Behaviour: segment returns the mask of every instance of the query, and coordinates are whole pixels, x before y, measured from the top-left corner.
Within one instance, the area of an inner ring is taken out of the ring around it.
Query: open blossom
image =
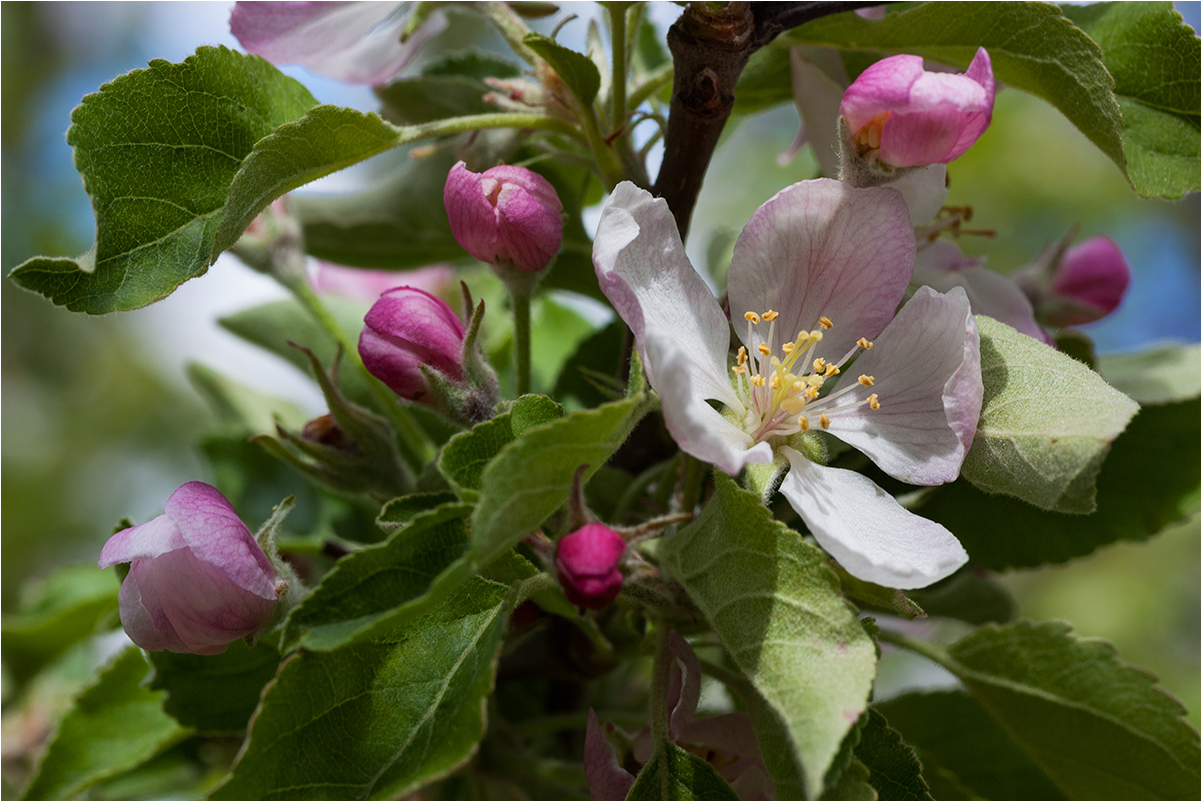
[[[962,155],[984,132],[991,120],[995,89],[990,59],[986,51],[981,47],[963,75],[925,71],[921,56],[899,55],[883,59],[870,66],[848,88],[839,107],[858,150],[894,167],[908,167],[950,162]]]
[[[272,564],[224,496],[213,486],[193,481],[180,486],[167,501],[164,515],[113,535],[101,551],[99,568],[130,562],[130,569],[121,587],[118,600],[122,626],[136,645],[147,650],[209,655],[224,652],[229,643],[257,631],[271,620],[281,591]]]
[[[651,384],[660,395],[666,426],[682,450],[735,476],[749,463],[787,462],[791,468],[779,488],[821,545],[854,576],[893,588],[922,587],[951,574],[968,559],[958,541],[944,527],[907,511],[862,474],[821,465],[796,450],[798,434],[825,429],[864,453],[888,474],[910,484],[935,485],[955,480],[975,433],[982,395],[978,333],[964,292],[959,287],[943,295],[924,287],[894,316],[913,274],[916,242],[902,195],[889,188],[853,188],[825,178],[786,187],[756,211],[737,240],[727,282],[730,310],[741,345],[732,365],[728,361],[730,324],[712,294],[689,263],[667,204],[626,182],[616,188],[603,212],[595,241],[594,262],[602,290],[632,330]]]
[[[408,36],[403,36],[417,3],[361,2],[236,2],[230,17],[230,30],[247,51],[278,65],[300,64],[317,73],[346,82],[375,85],[387,82],[407,66],[425,44],[445,28],[447,22],[441,13],[434,13],[423,20]]]
[[[492,265],[509,264],[526,273],[536,273],[546,267],[558,251],[562,240],[562,204],[553,186],[540,175],[524,167],[501,165],[475,174],[461,161],[450,170],[444,190],[444,201],[453,236],[462,248],[477,259]]]

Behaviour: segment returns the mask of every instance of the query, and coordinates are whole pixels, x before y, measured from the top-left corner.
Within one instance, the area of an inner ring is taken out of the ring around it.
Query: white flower
[[[924,287],[894,316],[913,274],[916,242],[906,206],[899,192],[886,188],[858,189],[824,178],[788,186],[758,209],[738,238],[729,274],[729,310],[742,346],[731,361],[729,320],[687,258],[667,203],[628,183],[618,185],[604,209],[595,242],[594,261],[601,288],[631,329],[652,385],[660,395],[666,425],[682,450],[735,476],[748,464],[787,460],[790,470],[779,487],[822,547],[856,577],[894,588],[920,588],[949,575],[968,560],[963,548],[946,528],[909,512],[862,474],[812,462],[788,443],[811,428],[827,430],[865,454],[887,473],[910,484],[935,485],[955,479],[974,435],[982,397],[978,333],[963,290],[941,294]]]

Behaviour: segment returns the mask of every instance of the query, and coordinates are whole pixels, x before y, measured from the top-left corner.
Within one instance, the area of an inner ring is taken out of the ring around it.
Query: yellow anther
[[[796,420],[799,426],[801,431],[804,432],[809,429],[809,422],[806,416],[802,415]]]
[[[830,419],[826,414],[822,414],[819,420],[819,424],[823,430],[829,429],[830,423]]]
[[[861,348],[865,350],[871,349],[873,347],[873,343],[862,337],[857,341],[857,345]]]
[[[812,330],[809,334],[809,339],[815,342],[821,341],[823,337],[823,332],[820,330]]]
[[[805,389],[804,395],[811,400],[816,399],[819,395],[819,390],[812,386],[810,386]]]
[[[805,402],[801,399],[793,397],[787,397],[779,402],[780,408],[789,414],[796,414],[802,411],[805,406]]]
[[[801,393],[807,385],[806,383],[800,380],[792,382],[791,391],[796,394],[797,393]]]
[[[878,395],[874,393],[869,396],[867,400],[869,405],[870,409],[875,410],[880,409],[880,405]]]
[[[779,313],[773,310],[767,310],[762,316],[765,321],[771,322],[777,319]]]
[[[737,375],[741,375],[745,374],[747,369],[744,365],[738,365],[731,369]]]
[[[825,373],[823,374],[825,378],[829,378],[841,372],[837,366],[833,364],[828,364]]]
[[[762,387],[766,384],[764,377],[759,374],[755,374],[750,377],[751,384],[757,387]]]
[[[857,378],[860,384],[866,387],[870,387],[874,385],[874,377],[872,376],[862,374]]]
[[[829,329],[833,328],[833,322],[828,318],[824,316],[819,318],[819,324],[821,328],[825,329]]]
[[[815,375],[810,375],[805,379],[809,386],[820,389],[825,384],[825,379],[823,376]]]
[[[760,343],[757,347],[757,351],[764,356],[770,356],[771,352],[770,348],[764,343]]]
[[[746,312],[744,316],[746,320],[754,324],[758,324],[760,321],[760,317],[758,314],[748,311],[750,312]]]
[[[773,373],[769,385],[772,390],[779,390],[782,385],[781,379],[779,373]]]
[[[813,363],[813,369],[815,373],[822,373],[826,368],[826,361],[822,358],[816,358]]]
[[[785,342],[781,347],[783,353],[788,354],[792,353],[796,346],[794,342]]]
[[[747,360],[747,352],[745,347],[740,346],[738,350],[737,359],[737,365],[744,365]]]

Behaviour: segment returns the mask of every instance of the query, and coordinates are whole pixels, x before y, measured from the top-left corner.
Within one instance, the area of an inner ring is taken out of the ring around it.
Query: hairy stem
[[[531,380],[530,353],[531,349],[530,330],[530,294],[514,291],[511,295],[514,323],[514,355],[516,378],[517,395],[521,396],[530,392]]]

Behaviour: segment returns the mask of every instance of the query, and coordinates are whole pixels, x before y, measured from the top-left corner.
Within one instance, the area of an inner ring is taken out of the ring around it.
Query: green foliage
[[[1109,642],[1075,638],[1066,624],[1021,622],[1003,627],[986,626],[955,642],[946,650],[952,660],[945,665],[959,677],[979,701],[1067,796],[1074,798],[1186,798],[1199,791],[1199,734],[1181,719],[1185,708],[1155,685],[1155,676],[1121,663]]]
[[[601,80],[600,72],[590,58],[559,44],[549,37],[535,33],[525,35],[524,42],[550,65],[564,82],[584,108],[588,108],[596,97],[600,88]]]
[[[1017,612],[1015,601],[1007,591],[980,569],[968,566],[949,577],[926,588],[909,591],[908,595],[930,616],[952,618],[974,624],[997,623],[1006,623],[1012,620]]]
[[[21,264],[10,276],[17,283],[73,310],[95,314],[139,308],[169,295],[181,283],[204,272],[218,254],[219,228],[227,230],[227,191],[257,143],[280,126],[298,119],[316,102],[303,86],[258,57],[243,55],[223,48],[203,47],[179,65],[160,60],[117,79],[86,97],[73,114],[68,139],[97,216],[97,241],[89,251],[76,259],[38,257]]]
[[[1202,55],[1202,42],[1169,2],[1112,2],[1083,6],[1063,6],[1064,14],[1081,28],[1102,48],[1102,61],[1113,78],[1123,120],[1122,136],[1129,177],[1136,191],[1143,197],[1178,198],[1202,187],[1199,177]]]
[[[149,668],[139,649],[129,647],[101,672],[95,683],[84,690],[61,721],[36,774],[22,796],[27,799],[60,799],[73,797],[95,783],[138,765],[189,735],[190,731],[162,710],[163,693],[142,686]]]
[[[95,563],[62,567],[32,588],[17,613],[4,616],[0,625],[0,640],[5,668],[19,684],[24,682],[73,645],[96,631],[105,619],[111,620],[120,584],[113,572],[97,570]]]
[[[211,795],[217,799],[357,799],[405,796],[420,786],[452,771],[472,754],[484,732],[487,694],[491,689],[500,639],[504,628],[506,588],[475,577],[426,616],[376,640],[326,652],[302,650],[286,661],[262,700],[245,745],[228,780]]]
[[[274,677],[280,662],[280,655],[276,649],[263,643],[251,646],[240,640],[232,643],[224,653],[216,655],[177,654],[165,651],[148,654],[154,670],[149,686],[153,690],[167,691],[162,708],[181,724],[204,734],[242,734],[258,703],[263,689]]]
[[[737,796],[728,783],[704,760],[683,750],[671,742],[666,741],[660,744],[653,757],[642,769],[627,796],[627,800],[738,800]]]
[[[746,698],[766,765],[779,798],[815,797],[822,790],[823,778],[849,729],[864,710],[875,673],[875,647],[841,595],[838,580],[819,550],[803,542],[798,534],[775,522],[754,494],[742,490],[726,475],[715,471],[716,493],[695,522],[661,544],[662,565],[668,574],[685,588],[757,694]]]
[[[876,791],[880,800],[932,800],[930,790],[922,775],[923,768],[913,748],[904,742],[900,733],[890,726],[884,715],[874,708],[869,708],[865,725],[861,731],[859,744],[855,747],[855,756],[869,771],[868,781]]]
[[[981,338],[981,370],[984,387],[982,408],[975,439],[962,467],[961,475],[980,490],[1014,496],[1048,511],[1087,514],[1096,508],[1096,477],[1111,443],[1139,408],[1137,404],[1108,385],[1086,366],[989,317],[976,316]]]
[[[490,89],[479,80],[460,75],[424,75],[420,77],[402,79],[375,89],[376,94],[384,105],[383,114],[391,122],[399,124],[412,124],[428,122],[461,115],[486,113],[495,109],[484,102],[483,96]]]
[[[938,489],[921,509],[922,515],[942,523],[959,538],[974,562],[996,570],[1060,562],[1090,553],[1101,546],[1119,540],[1144,540],[1198,509],[1199,471],[1200,403],[1196,400],[1143,408],[1114,443],[1097,479],[1098,510],[1087,516],[1047,512],[1011,498],[983,493],[962,480]]]
[[[646,396],[637,395],[591,409],[579,411],[528,430],[502,449],[482,473],[478,502],[471,519],[473,565],[484,566],[516,544],[521,537],[533,531],[567,500],[573,477],[581,465],[588,466],[583,478],[585,482],[624,442],[636,424],[648,410],[650,403]]]
[[[1166,345],[1138,352],[1098,356],[1098,372],[1114,387],[1144,405],[1162,404],[1198,398],[1202,390],[1202,346],[1196,344],[1186,346]]]
[[[1064,799],[1065,795],[1030,757],[971,695],[959,690],[908,694],[874,705],[916,750],[923,767],[923,777],[929,783],[932,795],[938,799]]]
[[[341,559],[322,581],[290,614],[285,624],[283,641],[291,646],[300,645],[308,649],[327,651],[352,642],[381,637],[429,609],[429,599],[424,598],[433,581],[466,551],[467,535],[463,520],[472,508],[458,503],[448,503],[416,516],[382,543],[365,548]]]

